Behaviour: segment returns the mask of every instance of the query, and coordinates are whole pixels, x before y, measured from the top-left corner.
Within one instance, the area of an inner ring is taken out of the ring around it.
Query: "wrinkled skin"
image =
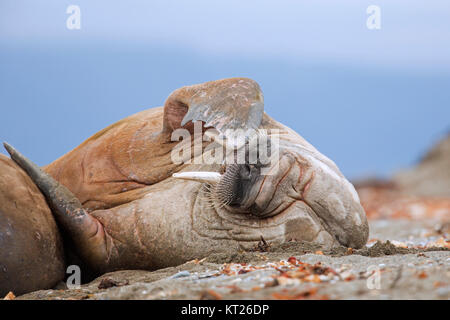
[[[14,161],[0,154],[0,284],[0,299],[12,289],[16,295],[40,289],[49,289],[64,278],[65,271],[63,251],[60,235],[53,217],[44,197],[37,187],[24,171],[14,162]]]
[[[175,265],[216,252],[226,252],[254,248],[262,236],[267,242],[283,242],[293,239],[315,242],[327,248],[339,245],[358,248],[365,244],[368,236],[367,220],[354,188],[344,177],[333,162],[324,156],[292,130],[274,120],[262,111],[262,95],[257,84],[250,79],[233,78],[177,89],[166,101],[165,106],[144,111],[124,119],[93,136],[77,148],[45,167],[43,172],[12,148],[8,149],[12,156],[30,175],[45,195],[61,228],[67,232],[82,259],[99,273],[120,269],[155,269]],[[203,121],[205,127],[213,127],[219,130],[241,128],[280,129],[280,158],[271,175],[261,176],[258,167],[241,165],[233,181],[239,190],[239,196],[233,194],[233,201],[224,206],[207,192],[203,182],[175,179],[172,173],[198,171],[228,172],[230,166],[198,164],[174,164],[171,159],[171,151],[178,142],[171,142],[171,133],[180,127],[193,131],[193,121]]]

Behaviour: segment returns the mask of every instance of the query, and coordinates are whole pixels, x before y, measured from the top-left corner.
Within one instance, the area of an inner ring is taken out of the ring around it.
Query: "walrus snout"
[[[244,211],[252,206],[257,195],[253,187],[261,178],[259,165],[245,164],[231,164],[226,167],[224,175],[216,172],[184,172],[172,174],[174,178],[196,181],[203,183],[207,183],[213,186],[212,191],[212,196],[219,206],[228,206],[237,210]]]
[[[369,231],[366,217],[355,189],[333,165],[329,160],[303,152],[285,149],[280,151],[280,158],[268,165],[263,175],[261,165],[240,164],[232,164],[227,166],[223,175],[217,172],[184,172],[172,175],[177,178],[192,180],[210,184],[212,199],[216,206],[235,213],[246,214],[254,218],[263,219],[279,215],[288,210],[301,217],[307,214],[312,216],[318,228],[326,232],[340,244],[349,247],[357,248],[361,247],[366,243]]]
[[[214,190],[216,197],[219,201],[221,203],[241,212],[245,212],[256,213],[252,209],[254,206],[257,193],[255,186],[259,185],[261,180],[262,180],[261,175],[260,165],[252,164],[233,164],[228,166],[227,167],[225,173],[220,181]]]

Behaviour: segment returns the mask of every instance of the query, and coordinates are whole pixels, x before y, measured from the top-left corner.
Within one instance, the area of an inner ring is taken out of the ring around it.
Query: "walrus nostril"
[[[241,169],[241,177],[248,180],[249,179],[251,178],[252,172],[250,165],[246,164],[243,167],[242,171]]]

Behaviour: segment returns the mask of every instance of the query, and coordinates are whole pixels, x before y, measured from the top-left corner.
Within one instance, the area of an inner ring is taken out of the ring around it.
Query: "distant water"
[[[40,165],[47,164],[73,148],[91,135],[108,125],[135,112],[162,104],[171,91],[181,86],[233,76],[247,76],[259,82],[264,92],[266,110],[272,117],[296,130],[323,153],[336,162],[346,176],[353,178],[370,175],[386,176],[398,169],[413,164],[440,137],[450,129],[450,74],[420,73],[328,64],[318,61],[291,62],[268,58],[213,57],[172,48],[98,48],[94,45],[89,47],[68,47],[2,46],[0,52],[0,139],[12,144]]]

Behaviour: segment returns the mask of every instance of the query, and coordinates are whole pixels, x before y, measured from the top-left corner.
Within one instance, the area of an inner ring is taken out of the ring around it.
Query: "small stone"
[[[438,295],[442,297],[449,297],[450,295],[450,286],[446,286],[448,287],[442,287],[437,290]]]
[[[186,277],[190,276],[190,272],[186,270],[182,270],[184,271],[181,271],[175,274],[170,277],[172,279]]]

